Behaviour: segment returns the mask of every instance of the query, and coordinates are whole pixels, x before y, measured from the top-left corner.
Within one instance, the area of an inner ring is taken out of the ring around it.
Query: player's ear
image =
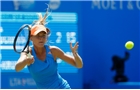
[[[47,35],[50,36],[50,32],[51,33],[49,28],[46,28],[47,32]]]

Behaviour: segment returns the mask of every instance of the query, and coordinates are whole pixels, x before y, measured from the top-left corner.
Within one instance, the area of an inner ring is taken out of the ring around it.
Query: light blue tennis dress
[[[44,89],[70,89],[70,87],[67,81],[60,76],[57,70],[57,63],[54,59],[50,51],[49,46],[45,45],[46,51],[47,52],[46,59],[43,61],[39,60],[36,55],[34,48],[33,46],[32,49],[32,54],[34,57],[34,61],[35,59],[34,63],[29,66],[28,67],[29,71],[31,74],[36,83],[37,87],[37,88]]]

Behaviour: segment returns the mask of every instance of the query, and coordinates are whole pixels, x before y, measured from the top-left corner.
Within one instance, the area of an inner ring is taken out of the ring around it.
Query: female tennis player
[[[47,41],[48,36],[50,32],[50,30],[49,29],[45,27],[45,19],[47,18],[42,18],[42,16],[41,14],[37,14],[39,15],[39,19],[36,23],[36,24],[31,27],[31,35],[30,40],[32,41],[33,45],[33,47],[29,47],[29,50],[32,56],[33,57],[28,57],[27,53],[21,53],[20,57],[17,62],[15,66],[15,69],[17,72],[21,70],[27,65],[28,69],[32,76],[35,82],[36,82],[37,88],[44,89],[71,89],[70,85],[68,83],[65,79],[61,77],[57,69],[57,58],[59,58],[72,65],[78,68],[82,68],[83,64],[81,57],[79,56],[77,52],[78,46],[78,41],[74,46],[73,48],[72,43],[70,43],[70,48],[73,54],[73,56],[68,55],[63,52],[59,47],[55,46],[49,46],[45,44]]]

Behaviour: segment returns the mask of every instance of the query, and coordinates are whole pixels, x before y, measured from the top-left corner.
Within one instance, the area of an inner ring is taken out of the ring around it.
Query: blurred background
[[[33,21],[38,19],[37,15],[36,13],[40,12],[44,15],[47,7],[46,3],[49,4],[52,12],[48,18],[49,24],[46,26],[49,27],[51,31],[51,35],[49,39],[50,45],[55,45],[61,48],[68,54],[72,55],[69,45],[70,40],[73,44],[79,41],[79,47],[78,51],[83,60],[84,65],[82,69],[78,69],[66,63],[59,59],[58,60],[58,70],[63,77],[67,80],[73,89],[94,89],[127,88],[140,88],[140,57],[139,53],[140,49],[139,46],[140,32],[140,1],[130,1],[114,0],[108,1],[110,0],[104,1],[95,0],[89,1],[73,1],[51,0],[45,0],[41,1],[33,0],[16,0],[6,1],[2,0],[0,4],[1,8],[0,16],[1,20],[0,29],[0,55],[1,83],[0,87],[3,89],[27,89],[25,88],[31,89],[36,88],[35,83],[31,76],[26,67],[20,72],[15,72],[14,67],[16,62],[19,57],[19,54],[15,53],[13,49],[13,40],[16,33],[20,27],[24,24],[31,24]],[[125,52],[128,52],[130,55],[129,59],[124,63],[124,75],[129,79],[123,83],[120,82],[116,83],[113,82],[113,78],[116,74],[116,70],[112,71],[111,69],[113,65],[112,58],[115,54],[120,57],[125,57]],[[135,45],[132,50],[127,50],[124,46],[127,41],[133,41]],[[19,42],[24,44],[24,41]]]

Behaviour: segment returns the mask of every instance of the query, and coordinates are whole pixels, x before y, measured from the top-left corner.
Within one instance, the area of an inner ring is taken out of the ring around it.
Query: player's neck
[[[45,53],[46,51],[45,47],[38,47],[34,46],[34,47],[36,54],[40,55],[41,54]]]

